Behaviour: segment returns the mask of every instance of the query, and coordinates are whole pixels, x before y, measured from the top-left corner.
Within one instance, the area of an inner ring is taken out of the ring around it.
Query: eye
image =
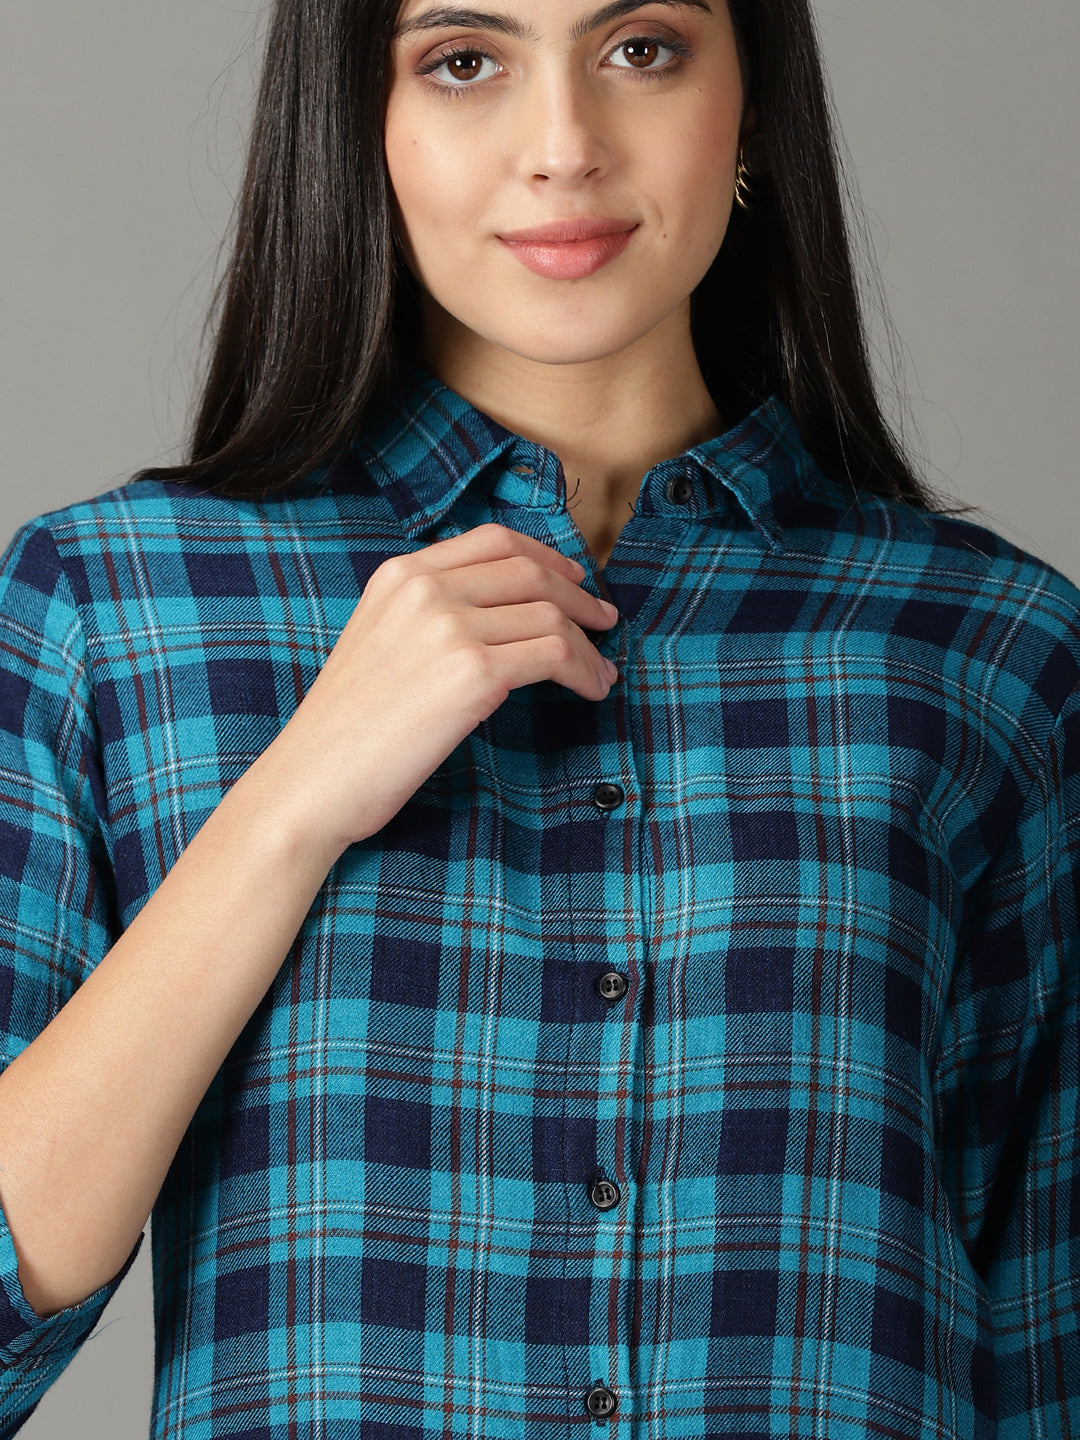
[[[475,49],[460,49],[440,56],[421,70],[421,74],[428,75],[451,88],[464,88],[480,80],[491,78],[499,69],[497,62],[491,57]]]
[[[617,68],[657,71],[666,68],[674,58],[686,55],[685,46],[669,41],[665,42],[656,37],[646,36],[635,36],[619,44],[610,56],[610,63]]]

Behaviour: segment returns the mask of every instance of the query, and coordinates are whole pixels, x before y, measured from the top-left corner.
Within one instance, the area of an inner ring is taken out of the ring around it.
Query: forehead
[[[402,36],[439,28],[488,29],[534,41],[545,33],[568,31],[572,39],[580,39],[595,29],[643,11],[668,11],[673,13],[711,15],[718,0],[613,0],[597,5],[584,0],[480,0],[476,3],[443,3],[439,0],[403,0],[395,26],[395,35]]]

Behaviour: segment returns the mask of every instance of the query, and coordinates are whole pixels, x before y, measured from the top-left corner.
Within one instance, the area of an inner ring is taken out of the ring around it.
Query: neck
[[[653,466],[720,432],[723,424],[702,377],[690,338],[689,305],[619,355],[578,363],[544,364],[493,346],[430,302],[426,307],[422,360],[441,381],[509,430],[558,454],[570,485],[575,478],[584,489],[635,494],[642,477]]]

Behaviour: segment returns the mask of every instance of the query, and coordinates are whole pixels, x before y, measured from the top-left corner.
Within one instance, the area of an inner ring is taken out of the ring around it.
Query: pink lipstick
[[[526,268],[548,279],[580,279],[591,275],[609,263],[627,247],[638,224],[630,220],[589,217],[551,222],[538,227],[502,234],[498,237]]]

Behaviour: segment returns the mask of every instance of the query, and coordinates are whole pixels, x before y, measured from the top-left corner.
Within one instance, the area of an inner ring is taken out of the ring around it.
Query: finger
[[[418,569],[447,569],[510,558],[519,555],[529,556],[552,570],[577,582],[585,575],[584,567],[551,546],[496,522],[489,522],[447,539],[434,542],[422,550],[403,557]]]
[[[528,669],[520,673],[537,674],[539,678],[550,678],[590,698],[597,693],[606,695],[618,672],[612,661],[599,653],[584,632],[548,601],[491,609],[474,610],[469,618],[470,638],[486,644],[497,662],[500,655],[516,656],[523,645],[536,641],[533,651],[520,651],[528,665],[546,663],[547,668],[539,671]],[[513,683],[532,683],[521,679]]]
[[[617,622],[618,613],[615,607],[582,589],[579,584],[526,554],[465,567],[445,576],[445,597],[451,603],[479,608],[507,606],[542,601],[555,605],[568,617],[583,628],[606,629]]]
[[[501,683],[512,689],[550,679],[587,699],[602,700],[609,693],[613,677],[611,668],[597,655],[598,664],[594,665],[578,647],[568,643],[565,637],[545,635],[540,637],[490,646],[489,653]]]
[[[608,665],[580,626],[573,621],[552,601],[539,601],[506,606],[474,609],[466,616],[458,616],[458,622],[467,632],[470,639],[491,646],[503,646],[516,642],[547,637],[562,637],[581,653],[590,667],[604,672]]]

